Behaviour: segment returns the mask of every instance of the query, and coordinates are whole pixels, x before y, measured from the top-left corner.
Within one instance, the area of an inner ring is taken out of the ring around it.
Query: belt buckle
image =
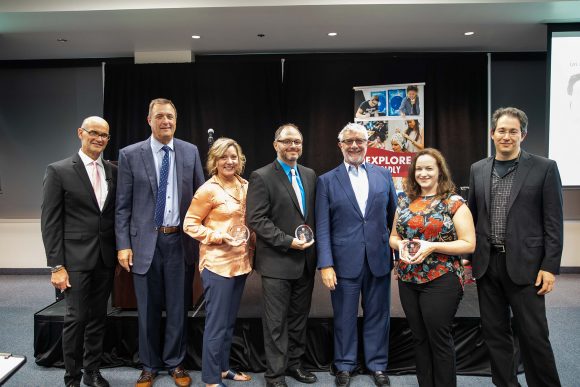
[[[495,248],[497,252],[504,253],[506,252],[505,247],[505,245],[501,244],[503,245],[495,245]]]

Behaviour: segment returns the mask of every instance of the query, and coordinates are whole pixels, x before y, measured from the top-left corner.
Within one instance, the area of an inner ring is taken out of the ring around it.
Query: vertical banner
[[[366,162],[387,168],[391,171],[397,192],[403,191],[403,180],[407,175],[412,156],[416,152],[424,148],[424,91],[425,83],[410,83],[404,84],[354,87],[355,94],[354,103],[355,116],[354,121],[366,127],[369,135],[369,141]]]

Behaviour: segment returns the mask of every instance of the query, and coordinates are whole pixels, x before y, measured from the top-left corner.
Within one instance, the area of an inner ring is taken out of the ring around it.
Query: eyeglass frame
[[[287,139],[283,140],[276,140],[276,142],[281,143],[285,146],[292,146],[290,145],[298,146],[302,146],[303,144],[303,140],[296,140]]]
[[[366,139],[344,139],[346,140],[341,140],[340,142],[348,146],[354,145],[352,144],[355,143],[359,146],[368,143],[368,140]]]
[[[92,130],[90,131],[82,127],[80,128],[85,131],[90,137],[95,138],[99,137],[104,140],[110,140],[111,137],[110,134],[106,133],[102,133]]]

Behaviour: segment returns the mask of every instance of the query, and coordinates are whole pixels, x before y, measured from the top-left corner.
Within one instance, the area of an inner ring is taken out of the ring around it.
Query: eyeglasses
[[[508,130],[503,129],[499,129],[494,132],[496,133],[500,136],[505,136],[505,134],[509,134],[510,137],[515,137],[521,133],[521,130],[517,129],[512,129],[508,131]]]
[[[360,145],[368,143],[367,142],[367,140],[363,139],[348,139],[340,141],[342,142],[342,143],[349,146],[353,145],[353,143],[355,143],[360,146]]]
[[[284,146],[289,146],[293,145],[298,146],[302,146],[302,140],[293,140],[287,139],[285,140],[275,140],[278,142],[284,144]]]
[[[83,130],[88,133],[88,134],[91,138],[95,138],[99,137],[104,140],[109,140],[111,136],[107,133],[102,133],[97,131],[91,130],[90,131],[84,128],[80,128]]]

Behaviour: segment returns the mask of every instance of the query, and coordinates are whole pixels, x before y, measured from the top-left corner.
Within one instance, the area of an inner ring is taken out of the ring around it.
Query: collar
[[[349,164],[345,161],[343,162],[346,168],[347,172],[348,173],[351,167],[354,168],[356,168],[353,165]],[[363,163],[358,167],[362,167],[365,171],[367,170],[366,163],[364,160]]]
[[[95,161],[97,162],[97,164],[104,168],[103,162],[102,159],[102,154],[100,154],[97,160],[94,160],[83,152],[80,148],[78,154],[81,159],[81,160],[85,166],[87,166],[91,164]]]
[[[151,141],[151,147],[154,153],[158,153],[162,148],[165,145],[167,145],[173,152],[174,148],[174,139],[172,138],[168,144],[163,144],[156,139],[152,136],[150,137]]]
[[[295,169],[295,170],[298,176],[299,175],[298,168],[298,164],[295,165],[297,166],[292,167],[285,163],[279,159],[277,159],[277,161],[282,167],[286,175],[289,175],[291,170],[291,169]]]

